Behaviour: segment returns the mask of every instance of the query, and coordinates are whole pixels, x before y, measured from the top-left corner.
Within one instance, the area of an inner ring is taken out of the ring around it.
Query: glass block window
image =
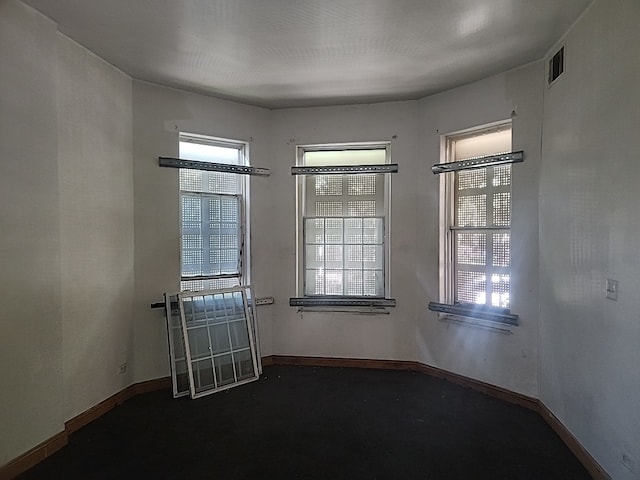
[[[246,244],[244,236],[244,194],[248,186],[246,178],[236,174],[185,169],[179,169],[179,181],[181,201],[181,290],[198,291],[196,290],[232,287],[240,284],[243,273]],[[179,146],[180,158],[217,163],[246,164],[245,147],[243,143],[181,133]]]
[[[511,205],[511,164],[456,171],[446,180],[445,187],[448,193],[445,197],[452,221],[447,227],[448,243],[448,253],[443,257],[447,264],[449,283],[446,302],[461,305],[470,304],[509,309],[511,301],[511,251],[510,247]],[[479,131],[448,138],[449,161],[459,161],[471,158],[511,151],[511,126]]]
[[[347,174],[307,175],[300,180],[302,204],[301,211],[302,238],[300,254],[302,278],[301,288],[305,296],[367,296],[384,297],[387,286],[385,280],[385,268],[388,252],[385,243],[385,231],[389,221],[387,201],[384,194],[389,180],[382,174],[345,173]],[[318,151],[302,148],[299,153],[298,165],[350,165],[381,164],[389,162],[388,145],[367,148],[340,148],[332,149],[321,147]]]

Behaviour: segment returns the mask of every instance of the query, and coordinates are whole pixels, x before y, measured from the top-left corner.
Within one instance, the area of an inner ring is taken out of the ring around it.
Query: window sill
[[[435,302],[430,302],[428,306],[429,310],[456,317],[460,317],[488,321],[503,325],[519,326],[519,316],[511,313],[507,309],[494,308],[482,306],[453,305]]]

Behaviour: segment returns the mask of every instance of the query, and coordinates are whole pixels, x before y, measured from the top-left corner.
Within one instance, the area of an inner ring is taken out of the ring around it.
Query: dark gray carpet
[[[22,476],[26,479],[233,479],[524,479],[557,480],[590,479],[589,475],[554,432],[536,413],[448,382],[417,373],[357,369],[269,366],[259,381],[196,400],[171,398],[168,391],[137,396],[70,436],[69,445]]]

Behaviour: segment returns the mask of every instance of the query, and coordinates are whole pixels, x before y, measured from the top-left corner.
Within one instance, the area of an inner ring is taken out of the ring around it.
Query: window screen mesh
[[[493,180],[492,182],[493,186],[506,186],[511,184],[511,165],[500,165],[493,167]]]
[[[510,307],[510,274],[493,274],[491,277],[491,305],[497,307],[506,308]]]
[[[241,222],[241,202],[239,196],[217,195],[197,195],[189,194],[182,197],[183,208],[182,227],[182,276],[209,276],[225,274],[240,274],[241,237],[242,233]],[[200,221],[202,217],[209,218],[206,222]]]
[[[457,208],[457,225],[465,227],[474,227],[487,226],[486,194],[481,194],[479,195],[467,195],[458,197]]]
[[[376,195],[376,174],[357,174],[346,176],[347,182],[347,192],[349,196],[364,195]]]
[[[319,175],[315,177],[315,192],[316,196],[341,196],[343,193],[343,176],[339,175]]]
[[[315,215],[325,217],[333,216],[340,217],[343,215],[343,206],[342,202],[319,201],[315,203]]]
[[[202,171],[190,169],[179,169],[179,176],[180,190],[184,191],[206,193],[220,193],[235,194],[241,192],[241,178],[237,175],[231,173]]]
[[[510,224],[511,200],[509,192],[503,192],[501,193],[495,193],[493,196],[493,225],[498,226],[509,226]]]
[[[506,267],[510,266],[510,233],[506,233],[502,234],[493,234],[493,258],[492,262],[493,266],[500,267]]]
[[[361,201],[348,201],[348,216],[352,217],[355,216],[361,217],[366,216],[375,216],[376,212],[376,201],[363,200]]]
[[[477,265],[486,265],[487,234],[483,233],[459,233],[456,235],[457,239],[457,260],[458,264]]]
[[[486,276],[484,272],[462,271],[458,270],[456,278],[457,285],[457,301],[462,302],[478,304],[486,304]]]
[[[486,187],[487,183],[487,171],[483,168],[484,169],[466,170],[456,172],[457,182],[457,186],[458,190],[473,189],[482,188]]]

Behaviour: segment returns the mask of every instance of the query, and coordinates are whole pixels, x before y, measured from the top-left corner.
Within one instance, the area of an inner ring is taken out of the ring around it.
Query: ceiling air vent
[[[550,85],[555,82],[558,77],[563,73],[564,69],[564,46],[558,50],[558,52],[549,60],[548,79],[548,84]]]

